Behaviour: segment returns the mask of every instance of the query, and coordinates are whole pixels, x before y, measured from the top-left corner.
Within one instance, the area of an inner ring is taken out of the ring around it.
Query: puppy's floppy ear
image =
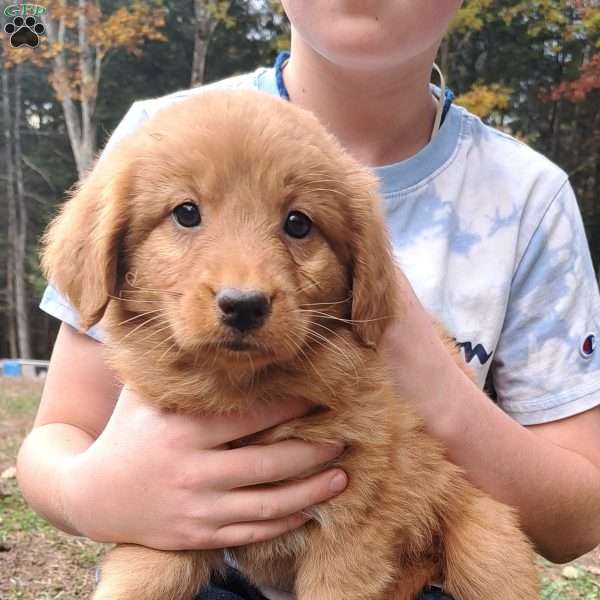
[[[120,247],[127,221],[127,181],[124,164],[115,160],[113,151],[109,157],[103,157],[85,179],[77,185],[55,219],[51,222],[42,239],[42,267],[47,279],[68,297],[80,314],[80,329],[86,330],[102,318],[110,297],[115,291]]]
[[[380,197],[377,192],[377,182],[366,172],[353,188],[351,239],[352,265],[352,310],[353,330],[360,342],[367,346],[376,347],[385,329],[397,314],[398,296],[395,266],[391,245],[388,238],[383,216]]]

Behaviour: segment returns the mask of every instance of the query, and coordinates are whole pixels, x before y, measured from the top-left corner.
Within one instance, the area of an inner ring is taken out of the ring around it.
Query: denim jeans
[[[237,571],[230,569],[224,582],[215,582],[203,590],[196,598],[196,600],[266,600],[264,596],[255,588],[243,579]],[[430,589],[424,591],[418,600],[452,600],[451,597],[436,589]]]

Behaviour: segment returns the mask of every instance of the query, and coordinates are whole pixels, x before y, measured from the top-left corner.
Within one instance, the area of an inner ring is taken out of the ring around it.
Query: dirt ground
[[[74,538],[56,530],[28,508],[19,491],[12,471],[19,445],[31,426],[42,388],[42,383],[0,377],[0,600],[73,600],[88,597],[93,587],[95,567],[104,549],[101,545],[81,538]],[[540,558],[539,567],[542,584],[540,600],[600,600],[600,547],[569,565],[553,565]]]

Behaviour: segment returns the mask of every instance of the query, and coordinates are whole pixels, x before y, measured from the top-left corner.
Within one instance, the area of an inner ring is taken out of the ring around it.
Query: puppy
[[[380,209],[375,178],[351,158],[309,113],[281,100],[251,91],[206,92],[178,103],[155,116],[98,163],[49,227],[44,239],[43,266],[48,277],[80,311],[82,331],[102,320],[109,359],[120,378],[156,407],[190,413],[230,414],[298,396],[315,404],[312,413],[244,441],[257,444],[293,438],[324,444],[343,441],[348,448],[336,463],[350,475],[345,493],[315,508],[315,518],[301,528],[271,541],[230,549],[244,574],[255,584],[294,590],[300,600],[412,600],[429,581],[439,581],[456,600],[534,600],[537,596],[533,554],[512,510],[476,490],[425,431],[408,398],[396,397],[376,347],[386,326],[401,307],[396,292],[395,268]],[[189,600],[223,565],[223,551],[166,552],[123,544],[108,554],[94,600]]]

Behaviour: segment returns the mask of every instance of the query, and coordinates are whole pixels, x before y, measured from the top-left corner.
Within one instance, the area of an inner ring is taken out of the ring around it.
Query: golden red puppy
[[[83,330],[101,320],[109,339],[107,353],[120,378],[156,407],[190,413],[230,413],[301,396],[316,405],[314,413],[263,433],[244,443],[266,443],[294,437],[322,444],[345,442],[347,449],[336,463],[349,474],[349,486],[340,496],[314,508],[315,520],[275,540],[231,549],[244,574],[256,584],[294,590],[300,600],[413,600],[426,583],[437,579],[456,600],[534,600],[537,596],[533,554],[512,510],[488,497],[468,483],[460,470],[445,459],[443,449],[426,434],[408,399],[395,395],[376,347],[384,329],[400,308],[393,259],[386,235],[374,176],[352,159],[309,113],[278,99],[251,90],[200,93],[159,113],[102,159],[76,190],[46,234],[42,261],[47,275],[79,310]],[[123,544],[108,554],[94,600],[189,600],[224,563],[222,550],[167,552]]]

